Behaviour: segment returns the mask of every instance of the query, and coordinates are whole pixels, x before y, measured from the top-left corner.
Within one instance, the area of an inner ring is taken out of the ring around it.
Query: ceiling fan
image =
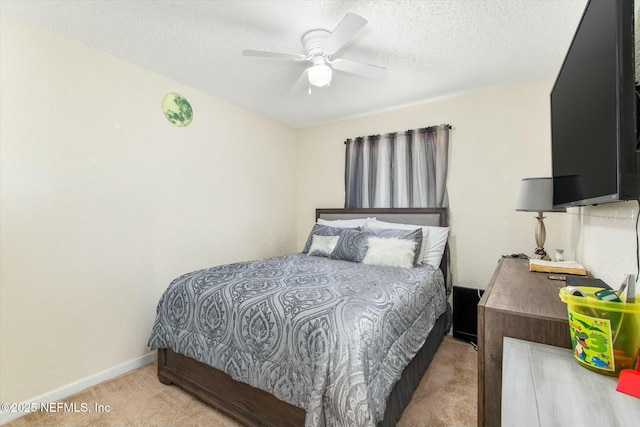
[[[306,54],[285,53],[269,51],[251,50],[247,49],[242,51],[244,56],[250,56],[299,61],[307,61],[313,64],[305,70],[300,79],[307,75],[309,84],[318,87],[327,87],[331,82],[333,69],[374,79],[382,78],[387,70],[383,67],[341,58],[332,57],[367,24],[367,20],[353,13],[348,13],[332,32],[319,29],[306,32],[302,37],[302,41]]]

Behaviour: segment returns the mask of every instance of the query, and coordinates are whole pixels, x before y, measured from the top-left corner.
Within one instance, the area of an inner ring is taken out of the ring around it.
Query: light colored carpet
[[[477,426],[477,352],[471,344],[446,336],[440,346],[431,364],[424,375],[409,404],[397,424],[398,427],[454,427]]]
[[[237,422],[221,414],[203,402],[174,386],[165,386],[158,381],[156,373],[157,366],[155,362],[117,378],[97,385],[61,401],[67,404],[67,409],[76,408],[77,412],[40,412],[27,415],[4,425],[8,427],[36,426],[93,427],[169,427],[173,426],[188,427],[226,427],[241,426]],[[477,422],[477,354],[471,345],[447,336],[438,350],[433,361],[398,423],[397,427],[458,426],[475,426]],[[95,405],[109,406],[109,412],[95,411]],[[83,403],[89,411],[82,412]]]

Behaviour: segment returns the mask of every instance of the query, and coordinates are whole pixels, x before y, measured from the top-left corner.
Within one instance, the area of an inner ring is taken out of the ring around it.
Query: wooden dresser
[[[559,289],[564,286],[565,282],[549,280],[547,273],[530,272],[528,260],[508,258],[504,258],[499,261],[497,268],[478,305],[478,426],[501,426],[502,367],[503,347],[503,337],[509,337],[561,347],[571,348],[566,305],[559,299]]]

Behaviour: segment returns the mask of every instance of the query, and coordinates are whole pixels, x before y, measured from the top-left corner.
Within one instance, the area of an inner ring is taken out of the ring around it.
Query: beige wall
[[[351,137],[409,129],[444,123],[452,125],[450,144],[450,160],[448,185],[451,213],[451,239],[454,285],[485,288],[501,255],[523,252],[529,254],[535,249],[534,230],[536,225],[535,214],[515,211],[520,180],[526,177],[551,176],[549,98],[552,80],[543,80],[467,94],[373,115],[333,123],[302,130],[299,139],[298,168],[301,178],[298,182],[298,247],[302,244],[312,225],[313,211],[316,207],[340,207],[344,205],[344,140]],[[564,248],[565,230],[562,214],[549,214],[545,222],[547,230],[546,249]]]
[[[547,79],[452,97],[396,110],[342,121],[302,130],[299,137],[298,166],[298,248],[303,244],[311,227],[315,207],[342,207],[344,203],[344,140],[353,137],[448,123],[452,125],[448,187],[451,213],[451,239],[454,285],[485,288],[501,255],[523,252],[530,255],[535,247],[534,232],[536,224],[535,214],[515,211],[520,180],[526,177],[551,176],[549,95],[554,79]],[[557,248],[565,249],[565,258],[580,261],[593,276],[601,278],[612,286],[618,287],[626,274],[637,274],[635,230],[638,210],[637,202],[622,202],[603,205],[569,209],[567,213],[548,213],[545,220],[547,235],[545,247],[551,256]]]
[[[294,173],[296,131],[142,69],[54,34],[47,33],[2,16],[0,37],[1,155],[0,401],[20,403],[149,353],[147,343],[158,299],[170,280],[187,271],[223,263],[287,253],[295,250]],[[177,128],[166,121],[159,106],[163,96],[174,91],[184,94],[194,107],[194,120],[187,128]]]

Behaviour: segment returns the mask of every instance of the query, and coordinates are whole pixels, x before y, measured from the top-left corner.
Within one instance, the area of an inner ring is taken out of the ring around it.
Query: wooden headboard
[[[375,217],[379,220],[384,221],[405,224],[411,224],[425,226],[434,226],[449,227],[449,214],[447,208],[318,208],[316,211],[316,220],[321,218],[327,220],[364,218],[369,217]],[[447,291],[447,295],[450,294],[452,285],[450,265],[450,253],[448,241],[440,264],[440,268],[444,275]]]

